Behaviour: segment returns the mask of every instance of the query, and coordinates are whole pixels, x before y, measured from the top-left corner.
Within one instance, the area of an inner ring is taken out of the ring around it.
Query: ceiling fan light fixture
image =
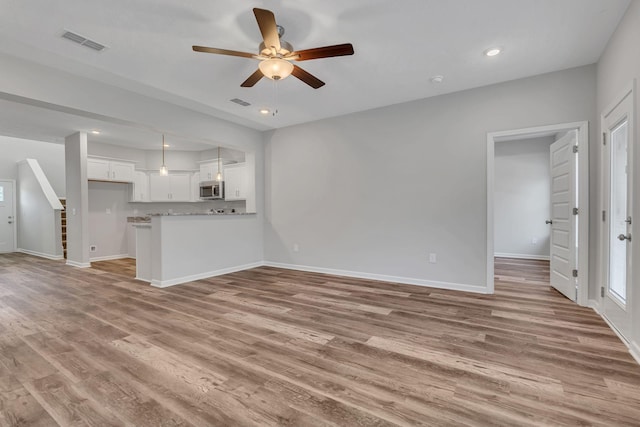
[[[290,76],[294,68],[293,64],[286,60],[279,58],[271,58],[261,61],[259,64],[259,68],[263,75],[268,78],[274,80],[280,80]]]

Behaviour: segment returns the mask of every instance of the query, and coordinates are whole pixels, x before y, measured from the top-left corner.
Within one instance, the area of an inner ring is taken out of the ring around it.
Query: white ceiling
[[[98,80],[126,82],[128,88],[163,98],[178,97],[207,112],[262,130],[311,121],[597,62],[607,42],[631,0],[325,0],[321,1],[301,0],[239,1],[205,0],[0,0],[0,51]],[[356,50],[353,56],[306,61],[297,64],[327,83],[316,91],[293,77],[277,82],[275,93],[273,81],[264,78],[254,88],[241,88],[240,84],[257,68],[257,60],[192,52],[191,46],[195,44],[256,53],[261,37],[252,12],[253,6],[274,10],[277,23],[286,28],[285,39],[299,49],[351,42]],[[62,30],[70,30],[108,46],[107,50],[99,53],[61,38]],[[483,50],[494,46],[500,46],[505,52],[494,58],[484,57]],[[279,112],[277,116],[260,116],[258,108],[276,106]],[[444,75],[444,82],[436,86],[428,80],[432,75]],[[230,102],[233,97],[252,103],[248,108]],[[17,111],[11,121],[17,128],[20,121]],[[43,124],[43,133],[56,127]]]

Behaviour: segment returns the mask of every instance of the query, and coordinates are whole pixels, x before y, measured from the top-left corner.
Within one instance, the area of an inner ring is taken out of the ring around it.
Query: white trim
[[[547,261],[550,260],[550,256],[546,255],[539,255],[523,254],[501,253],[494,253],[494,257],[510,258],[519,259],[543,260]]]
[[[90,262],[99,261],[117,260],[118,259],[130,258],[131,257],[127,254],[122,254],[118,255],[115,255],[98,257],[94,257],[90,258]]]
[[[81,263],[69,260],[67,260],[66,262],[66,266],[67,265],[78,268],[90,268],[92,264],[88,263]]]
[[[512,137],[521,137],[527,135],[533,137],[546,134],[572,130],[578,130],[578,143],[580,147],[578,153],[579,169],[578,174],[579,183],[578,206],[580,217],[578,228],[579,250],[577,262],[579,274],[577,303],[582,306],[588,305],[589,264],[589,143],[588,121],[576,122],[487,133],[487,174],[486,178],[487,192],[487,224],[486,229],[487,253],[486,288],[489,294],[494,292],[494,226],[495,146],[496,140],[505,140]]]
[[[640,363],[640,347],[637,343],[633,342],[631,342],[629,346],[629,349],[630,353],[639,365]]]
[[[339,276],[350,277],[414,285],[443,289],[484,294],[488,293],[486,288],[481,285],[473,285],[434,281],[405,277],[384,275],[335,269],[281,263],[265,261],[263,265],[273,267],[294,270],[327,274]]]
[[[640,364],[640,346],[636,343],[627,341],[625,337],[623,337],[613,325],[603,314],[600,310],[601,306],[599,300],[589,299],[588,303],[588,307],[592,308],[605,322],[609,327],[618,337],[622,342],[627,347],[629,352],[638,364]]]
[[[21,249],[19,248],[15,251],[29,255],[35,256],[51,260],[60,260],[64,259],[63,255],[55,255],[33,251],[25,249]]]
[[[156,279],[152,279],[150,283],[153,287],[163,288],[203,279],[241,271],[263,266],[265,262],[256,262],[217,270],[198,274],[160,281]],[[149,281],[144,279],[140,278],[137,280]]]
[[[597,313],[600,315],[601,315],[600,308],[600,304],[599,300],[589,299],[588,302],[587,306],[590,308],[591,308]]]

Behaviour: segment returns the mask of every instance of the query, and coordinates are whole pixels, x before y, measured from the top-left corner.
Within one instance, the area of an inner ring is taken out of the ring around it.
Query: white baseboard
[[[129,258],[129,254],[119,254],[121,255],[116,255],[97,257],[91,257],[90,260],[91,262],[98,261],[102,261],[115,260],[120,259]]]
[[[81,263],[69,260],[67,260],[66,262],[66,266],[67,265],[78,268],[90,268],[92,264],[88,263]]]
[[[639,343],[631,342],[629,346],[629,350],[632,356],[636,361],[639,365],[640,363],[640,346],[637,344]]]
[[[550,260],[550,256],[540,255],[519,254],[505,253],[494,253],[495,258],[496,257],[507,258],[524,259],[539,260],[543,260],[547,261]]]
[[[222,275],[263,266],[264,262],[256,262],[217,270],[171,279],[162,281],[154,279],[151,280],[151,285],[159,288],[163,288],[180,284],[203,279]]]
[[[621,335],[611,322],[604,316],[600,310],[600,302],[595,300],[589,299],[588,306],[594,310],[605,322],[609,327],[627,347],[631,355],[635,360],[640,365],[640,347],[637,343],[629,341]]]
[[[25,249],[17,249],[17,252],[35,256],[52,260],[60,260],[64,259],[64,255],[55,255],[33,251]]]
[[[487,294],[488,292],[485,286],[462,284],[434,281],[405,277],[376,274],[343,270],[307,266],[292,264],[288,264],[266,261],[263,265],[272,267],[311,272],[366,279],[406,284],[460,291]]]

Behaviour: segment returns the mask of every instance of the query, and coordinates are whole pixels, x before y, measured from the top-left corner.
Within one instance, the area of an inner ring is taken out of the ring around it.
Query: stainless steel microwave
[[[200,200],[209,200],[224,199],[224,181],[205,181],[200,183]]]

